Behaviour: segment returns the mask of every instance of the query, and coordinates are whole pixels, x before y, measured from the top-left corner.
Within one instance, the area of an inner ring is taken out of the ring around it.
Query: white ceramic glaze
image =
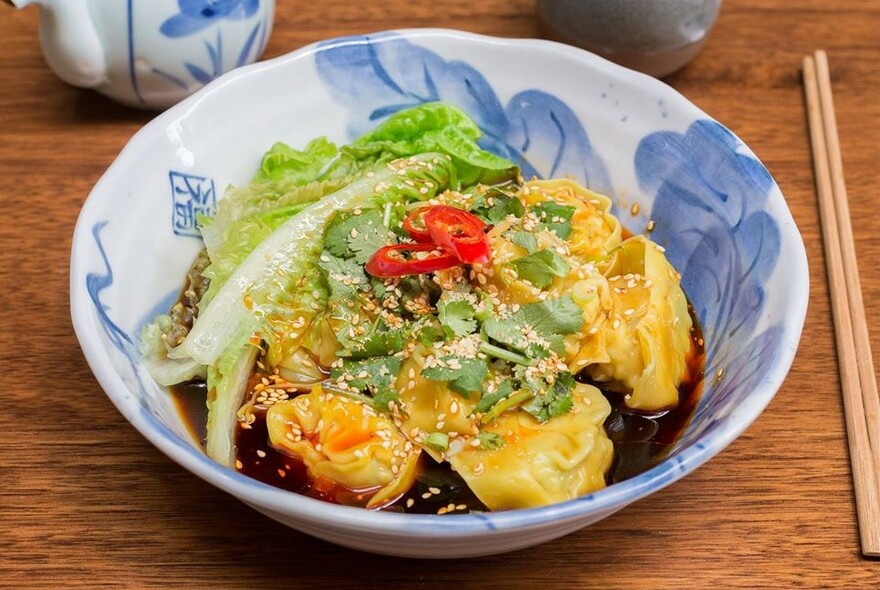
[[[808,300],[808,273],[803,243],[779,188],[751,151],[738,138],[667,85],[577,49],[548,41],[500,39],[428,28],[333,40],[228,74],[154,120],[137,133],[95,187],[84,206],[74,234],[71,263],[71,314],[82,349],[100,384],[125,417],[156,446],[187,469],[280,522],[310,534],[346,546],[386,554],[435,558],[485,555],[527,547],[580,529],[680,479],[723,449],[758,417],[783,381],[797,349]],[[167,393],[149,378],[137,353],[137,336],[144,323],[175,300],[184,274],[200,246],[192,220],[197,211],[211,211],[224,186],[248,182],[265,150],[278,140],[300,147],[319,134],[344,143],[400,107],[438,98],[459,105],[484,127],[486,147],[518,160],[528,174],[570,176],[611,195],[626,226],[639,232],[651,218],[657,222],[652,237],[665,246],[703,325],[707,346],[707,381],[695,417],[667,459],[649,471],[589,495],[548,507],[492,513],[437,516],[387,513],[333,505],[267,486],[208,460],[185,429]],[[629,214],[632,203],[640,203],[639,215]]]
[[[124,104],[139,108],[163,109],[177,102],[229,70],[255,61],[261,54],[271,31],[275,0],[10,0],[19,8],[36,3],[40,12],[40,38],[45,58],[51,69],[63,80],[73,85],[96,90]]]

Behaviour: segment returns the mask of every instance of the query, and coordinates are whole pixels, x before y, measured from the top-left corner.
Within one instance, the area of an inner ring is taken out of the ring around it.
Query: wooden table
[[[528,551],[455,563],[423,562],[370,555],[332,546],[276,524],[180,468],[143,439],[112,406],[91,375],[71,329],[68,308],[68,263],[71,234],[80,206],[99,177],[131,135],[153,115],[121,108],[96,94],[67,86],[51,75],[39,53],[36,9],[19,11],[0,5],[0,225],[0,397],[0,586],[164,587],[405,588],[754,588],[878,588],[880,564],[860,557],[828,294],[799,70],[802,55],[822,46],[829,51],[846,171],[875,358],[880,360],[880,241],[880,7],[875,0],[727,0],[705,52],[668,82],[743,138],[776,176],[803,235],[810,262],[812,296],[801,348],[787,381],[759,420],[722,454],[684,480],[587,529]],[[328,37],[399,27],[440,26],[504,36],[538,36],[531,0],[364,1],[332,0],[325,2],[280,2],[267,58]]]

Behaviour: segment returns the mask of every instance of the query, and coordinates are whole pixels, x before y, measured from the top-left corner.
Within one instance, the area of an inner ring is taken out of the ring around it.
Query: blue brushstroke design
[[[354,36],[323,43],[315,58],[319,75],[334,99],[348,111],[347,130],[349,137],[354,138],[373,128],[378,121],[403,109],[427,102],[444,101],[460,107],[478,124],[485,134],[479,143],[483,148],[511,159],[521,166],[526,177],[543,177],[568,175],[597,191],[607,194],[613,193],[607,168],[592,145],[580,120],[566,104],[551,94],[537,89],[529,89],[518,93],[504,106],[487,80],[478,70],[463,61],[445,60],[432,51],[415,44],[394,33],[366,36]]]
[[[247,63],[250,52],[259,31],[263,23],[258,22],[247,38],[242,48],[236,61],[236,67],[239,67]]]
[[[200,66],[190,62],[185,62],[184,65],[191,75],[199,82],[204,85],[219,77],[223,73],[222,58],[223,52],[221,31],[218,29],[216,36],[215,46],[204,40],[204,45],[207,51],[210,64],[210,72]]]
[[[213,24],[224,19],[237,20],[243,20],[249,18],[255,14],[259,8],[259,0],[178,0],[178,7],[180,12],[166,19],[160,27],[160,32],[167,37],[175,38],[186,37],[199,32]]]
[[[700,425],[680,442],[684,445],[700,433],[714,428],[713,423],[700,421],[707,414],[717,418],[747,396],[756,384],[755,380],[774,362],[783,331],[777,324],[753,336],[761,318],[765,301],[764,285],[775,267],[779,256],[781,237],[778,226],[765,210],[773,184],[770,174],[758,160],[742,152],[742,145],[730,131],[715,121],[698,119],[683,133],[664,131],[650,134],[641,141],[635,155],[635,166],[640,188],[655,195],[651,215],[656,224],[651,239],[665,246],[668,259],[682,275],[682,285],[690,300],[701,325],[706,343],[706,374],[710,380],[722,368],[725,376],[705,397],[691,423]]]
[[[108,308],[100,299],[101,293],[113,284],[113,271],[108,259],[106,252],[100,237],[101,230],[108,224],[106,220],[93,225],[92,234],[104,265],[104,274],[96,273],[88,273],[86,277],[86,287],[94,306],[103,330],[114,347],[127,355],[128,347],[132,344],[132,340],[124,330],[111,320],[107,312]]]

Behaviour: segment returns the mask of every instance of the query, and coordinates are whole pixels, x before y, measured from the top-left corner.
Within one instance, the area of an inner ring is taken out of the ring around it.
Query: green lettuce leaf
[[[423,104],[394,114],[374,129],[341,149],[342,155],[330,169],[331,175],[350,168],[352,163],[367,161],[380,162],[421,153],[434,152],[445,154],[451,157],[458,174],[458,186],[469,186],[477,183],[496,184],[516,178],[519,168],[508,160],[480,148],[476,142],[482,135],[480,128],[461,110],[448,104],[436,102]]]
[[[232,273],[207,306],[203,309],[188,336],[170,355],[175,358],[190,357],[206,365],[214,363],[239,332],[256,332],[260,325],[261,305],[285,299],[279,294],[286,293],[317,264],[321,249],[321,238],[328,219],[335,211],[366,205],[378,193],[398,192],[406,198],[417,197],[421,194],[406,182],[415,186],[430,184],[433,189],[425,194],[425,199],[448,185],[453,173],[449,161],[435,154],[423,154],[412,158],[403,168],[382,167],[371,176],[365,176],[316,202],[288,220],[262,241]]]
[[[314,180],[329,163],[338,156],[338,147],[323,136],[310,141],[304,150],[297,150],[282,142],[275,143],[269,151],[265,153],[262,159],[260,169],[252,181],[259,182],[286,180],[302,184]]]

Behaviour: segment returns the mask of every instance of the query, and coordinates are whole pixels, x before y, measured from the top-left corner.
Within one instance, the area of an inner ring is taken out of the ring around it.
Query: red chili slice
[[[433,241],[425,225],[424,218],[425,214],[431,207],[420,207],[408,215],[403,222],[403,229],[410,235],[412,239],[419,243],[432,243]]]
[[[461,261],[451,252],[434,244],[400,244],[398,245],[386,246],[378,250],[365,265],[365,270],[374,277],[384,278],[422,274],[449,268],[460,265]],[[420,253],[427,253],[421,257]]]
[[[477,217],[470,213],[457,208],[443,205],[438,205],[429,208],[424,215],[424,222],[433,242],[448,249],[456,255],[461,262],[468,263],[488,263],[492,257],[488,239],[485,233],[486,224]]]

